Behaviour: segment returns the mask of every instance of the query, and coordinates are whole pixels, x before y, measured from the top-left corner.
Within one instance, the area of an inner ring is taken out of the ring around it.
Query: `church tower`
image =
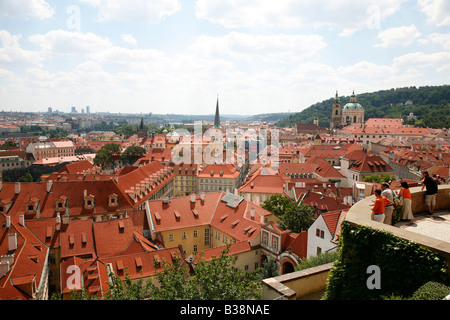
[[[348,103],[343,107],[341,112],[342,116],[342,125],[345,126],[351,125],[363,128],[364,126],[364,109],[357,101],[356,95],[355,94],[353,89],[353,92],[350,98],[350,102]]]
[[[340,101],[338,96],[338,92],[336,90],[336,93],[334,101],[332,107],[332,112],[330,124],[330,130],[337,129],[341,126],[341,108]]]
[[[220,124],[219,107],[218,97],[217,95],[216,108],[215,115],[214,124],[213,128],[218,129],[222,128],[221,127]]]
[[[144,138],[148,137],[148,132],[144,124],[144,120],[145,119],[141,118],[140,126],[138,127],[137,134],[138,138]]]

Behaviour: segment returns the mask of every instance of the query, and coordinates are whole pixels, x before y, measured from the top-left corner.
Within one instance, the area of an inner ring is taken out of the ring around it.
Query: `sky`
[[[340,96],[402,87],[450,84],[450,1],[446,0],[276,0],[28,0],[0,0],[0,109],[6,111],[39,112],[49,109],[70,112],[72,105],[79,111],[89,105],[92,112],[175,114],[214,114],[217,97],[221,113],[249,115],[278,112],[299,112],[312,104],[334,97],[337,90]]]

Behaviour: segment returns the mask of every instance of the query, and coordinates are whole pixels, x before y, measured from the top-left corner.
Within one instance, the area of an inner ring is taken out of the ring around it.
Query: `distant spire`
[[[354,88],[351,96],[350,99],[351,104],[352,103],[356,103],[357,101],[356,96],[354,90]]]
[[[220,123],[219,109],[218,94],[217,97],[216,107],[214,123],[214,128],[221,128]]]
[[[338,92],[336,89],[335,102],[335,103],[339,103],[340,102],[339,99]]]

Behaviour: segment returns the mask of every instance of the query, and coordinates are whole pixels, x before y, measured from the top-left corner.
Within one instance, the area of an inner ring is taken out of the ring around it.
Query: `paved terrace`
[[[373,196],[366,198],[354,204],[347,214],[345,219],[349,222],[356,225],[363,225],[391,232],[398,237],[421,244],[436,252],[445,258],[448,266],[447,273],[450,278],[450,185],[440,185],[437,197],[437,203],[435,212],[431,215],[426,215],[427,209],[424,202],[425,192],[421,191],[421,187],[411,188],[412,200],[412,210],[415,218],[409,222],[402,221],[393,226],[387,225],[371,220],[371,205],[375,197]],[[270,299],[297,300],[308,299],[318,300],[322,295],[326,286],[326,280],[332,267],[332,263],[309,269],[291,273],[276,277],[263,280],[263,299]]]

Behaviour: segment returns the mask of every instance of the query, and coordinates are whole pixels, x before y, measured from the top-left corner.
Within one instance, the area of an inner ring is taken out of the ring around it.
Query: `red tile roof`
[[[143,278],[155,276],[157,272],[162,272],[163,270],[164,261],[171,264],[175,261],[176,257],[183,257],[183,254],[178,247],[174,248],[168,248],[150,252],[130,254],[105,258],[100,259],[106,264],[110,264],[115,275],[124,280],[126,274],[128,274],[131,279]]]
[[[275,193],[284,194],[284,189],[285,181],[281,176],[277,175],[255,175],[248,181],[244,185],[239,188],[239,193],[256,193],[277,194]]]
[[[62,225],[60,237],[61,245],[61,257],[62,259],[75,256],[87,256],[92,258],[96,257],[96,245],[94,242],[93,226],[93,222],[90,218],[86,220],[75,220],[66,225]]]

